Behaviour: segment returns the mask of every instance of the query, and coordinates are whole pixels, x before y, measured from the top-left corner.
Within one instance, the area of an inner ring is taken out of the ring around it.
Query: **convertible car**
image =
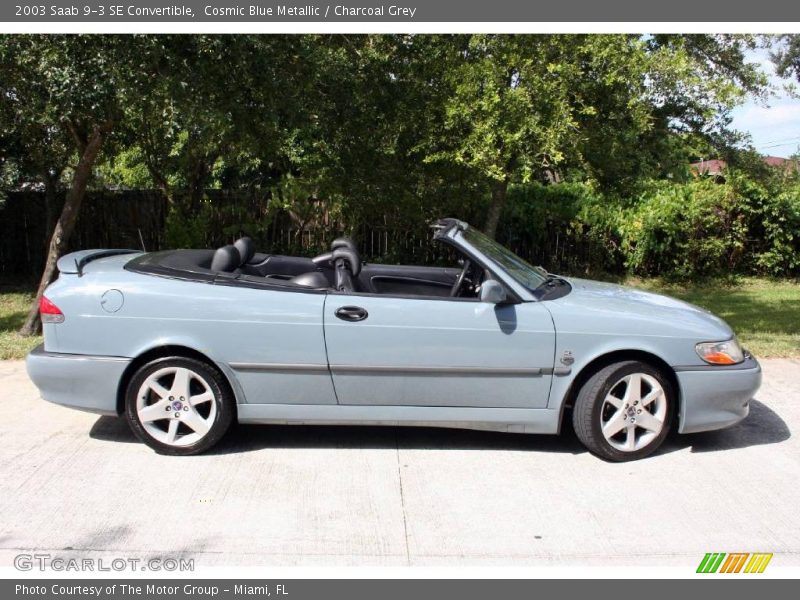
[[[535,434],[557,434],[570,421],[582,443],[595,455],[614,462],[641,458],[656,450],[672,428],[683,434],[724,428],[744,418],[762,377],[757,360],[741,348],[728,324],[706,311],[672,298],[620,286],[554,275],[533,266],[469,225],[454,218],[434,223],[433,243],[449,245],[454,268],[366,264],[349,238],[334,239],[328,253],[312,258],[257,253],[249,237],[215,250],[175,250],[147,253],[130,250],[88,250],[68,254],[58,261],[59,276],[40,301],[45,343],[28,354],[27,369],[45,400],[98,414],[124,415],[137,437],[158,452],[182,456],[202,452],[218,442],[234,420],[243,423],[409,425],[466,428]]]

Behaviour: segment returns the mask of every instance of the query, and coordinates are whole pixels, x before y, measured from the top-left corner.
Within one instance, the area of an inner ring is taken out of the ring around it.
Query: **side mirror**
[[[480,301],[493,304],[501,304],[507,302],[507,294],[503,285],[497,281],[491,280],[487,280],[482,283],[480,293]]]

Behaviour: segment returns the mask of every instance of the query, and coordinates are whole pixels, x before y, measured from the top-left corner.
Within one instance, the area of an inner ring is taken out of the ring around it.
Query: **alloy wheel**
[[[217,415],[217,402],[209,384],[201,375],[185,367],[164,367],[154,372],[145,379],[138,391],[136,403],[136,414],[143,428],[151,437],[159,442],[172,446],[187,446],[197,443],[209,433]]]
[[[614,384],[604,399],[600,414],[602,434],[608,443],[618,450],[624,452],[633,452],[646,447],[656,439],[664,428],[668,410],[667,398],[664,389],[654,376],[644,373],[633,373],[623,377]]]

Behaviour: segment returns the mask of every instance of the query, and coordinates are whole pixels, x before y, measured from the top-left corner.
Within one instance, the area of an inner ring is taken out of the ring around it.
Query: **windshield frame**
[[[500,244],[477,229],[469,226],[459,230],[459,237],[461,242],[466,244],[488,260],[521,287],[529,294],[535,297],[537,290],[548,281],[547,273],[543,269],[535,267],[504,246]]]

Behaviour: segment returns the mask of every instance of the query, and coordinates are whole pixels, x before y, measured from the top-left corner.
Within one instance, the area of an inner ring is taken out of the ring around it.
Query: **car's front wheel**
[[[131,377],[126,396],[126,417],[134,433],[149,446],[160,453],[175,455],[189,455],[203,452],[218,442],[232,424],[235,408],[235,402],[221,374],[210,366],[198,360],[182,357],[168,357],[158,359],[144,365]]]
[[[633,460],[649,455],[661,445],[669,431],[676,402],[673,387],[668,379],[657,369],[648,364],[638,361],[621,361],[607,366],[590,377],[579,390],[573,412],[573,426],[578,437],[591,453],[607,460],[619,462]]]

